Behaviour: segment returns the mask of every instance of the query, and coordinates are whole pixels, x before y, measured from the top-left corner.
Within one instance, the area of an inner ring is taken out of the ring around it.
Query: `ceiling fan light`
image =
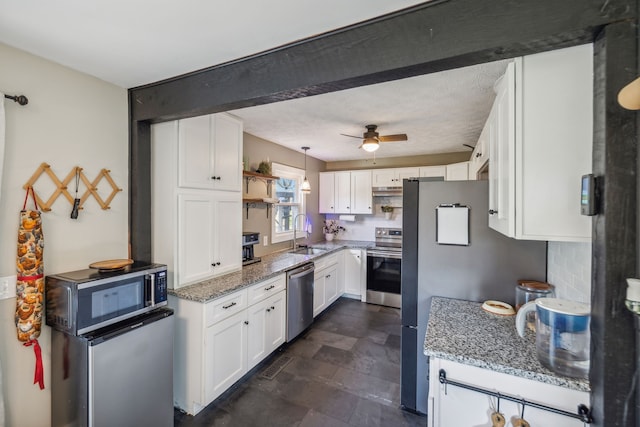
[[[306,176],[305,176],[303,181],[301,185],[301,192],[305,194],[309,194],[311,191],[310,183],[309,182]]]
[[[376,151],[379,147],[379,143],[377,139],[373,138],[367,138],[363,140],[362,147],[365,151],[369,152],[373,152]]]

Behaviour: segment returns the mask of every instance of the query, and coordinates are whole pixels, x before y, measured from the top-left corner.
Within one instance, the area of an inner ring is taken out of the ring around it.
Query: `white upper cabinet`
[[[515,63],[509,63],[505,74],[496,85],[496,97],[490,118],[493,122],[494,134],[490,141],[489,192],[489,226],[497,231],[510,237],[515,237],[515,172],[514,168],[515,130]]]
[[[419,167],[419,177],[440,177],[445,178],[446,174],[446,165],[438,165],[436,166],[429,166]]]
[[[377,170],[372,170],[372,187],[389,187],[398,186],[399,184],[397,183],[398,179],[394,169],[381,169]]]
[[[319,175],[319,213],[335,213],[335,172],[321,172]]]
[[[495,139],[491,137],[490,174],[490,226],[508,236],[526,240],[591,241],[591,218],[580,215],[580,192],[581,176],[591,172],[593,117],[593,47],[589,44],[517,58],[508,68],[506,74],[498,86],[494,110]]]
[[[416,167],[409,167],[405,168],[383,169],[372,170],[372,187],[402,187],[402,183],[403,179],[411,178],[420,176],[420,168]]]
[[[491,133],[493,130],[493,119],[490,112],[489,118],[487,120],[470,158],[468,175],[470,180],[487,179],[486,174],[485,176],[481,176],[486,168],[489,159],[490,141]]]
[[[151,128],[152,182],[152,260],[168,265],[169,287],[176,288],[215,276],[242,269],[241,236],[242,231],[241,170],[238,162],[242,156],[241,130],[243,125],[231,116],[224,114],[154,124]],[[217,137],[217,141],[232,141],[228,144],[217,144],[215,158],[222,162],[229,171],[225,176],[237,176],[238,180],[232,186],[226,187],[232,180],[217,180],[197,179],[202,175],[194,170],[208,170],[212,156],[195,154],[201,151],[209,153],[213,146],[210,137],[214,132],[228,137]]]
[[[335,202],[335,213],[351,213],[351,172],[347,171],[345,172],[335,172],[335,194],[334,198]]]
[[[363,171],[352,171],[350,174],[351,200],[350,213],[355,214],[372,214],[372,197],[371,170],[365,170]]]
[[[372,214],[372,197],[371,174],[370,170],[357,171],[323,172],[319,174],[319,213]]]
[[[180,286],[241,269],[241,241],[239,237],[241,232],[241,200],[239,194],[219,192],[178,194],[178,241],[177,256],[178,286]]]
[[[446,165],[446,170],[445,181],[465,181],[469,179],[469,161],[464,161],[466,162],[462,162]]]
[[[241,121],[225,113],[201,116],[180,120],[178,124],[178,185],[183,188],[209,189],[231,191],[241,191],[242,137],[243,125]]]

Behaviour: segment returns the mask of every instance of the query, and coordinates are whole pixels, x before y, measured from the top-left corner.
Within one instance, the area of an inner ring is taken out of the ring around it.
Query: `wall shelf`
[[[243,198],[242,201],[245,205],[246,211],[246,217],[248,220],[248,216],[249,208],[255,207],[259,204],[263,204],[267,205],[266,214],[267,218],[269,218],[269,213],[271,206],[275,203],[267,202],[260,198]]]
[[[281,177],[276,176],[266,175],[254,172],[247,171],[243,171],[243,175],[245,182],[246,188],[244,192],[249,193],[249,182],[254,182],[259,180],[265,182],[267,190],[267,194],[270,198],[272,192],[271,189],[271,183]]]

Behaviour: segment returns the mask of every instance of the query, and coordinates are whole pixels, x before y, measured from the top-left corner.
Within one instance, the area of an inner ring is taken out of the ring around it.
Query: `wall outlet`
[[[16,297],[16,282],[17,278],[15,274],[11,276],[0,277],[0,299],[6,299]]]
[[[263,236],[263,246],[268,246],[269,242],[269,240],[268,236]]]

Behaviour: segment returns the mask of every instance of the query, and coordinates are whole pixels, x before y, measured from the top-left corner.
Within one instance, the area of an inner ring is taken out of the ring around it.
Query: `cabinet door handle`
[[[266,288],[263,289],[266,291],[268,291],[276,287],[274,286],[276,285],[272,285]]]
[[[491,209],[488,211],[489,215],[493,215],[498,213],[498,211],[493,209]]]
[[[216,266],[219,266],[221,263],[220,262],[216,262]]]
[[[221,177],[219,176],[215,178],[217,179],[215,180],[221,180]]]
[[[271,306],[271,310],[275,310],[275,307],[273,306]]]
[[[266,312],[270,312],[271,310],[272,309],[268,308],[267,307]]]
[[[327,279],[331,277],[330,273],[329,275],[326,275],[325,278],[327,278]]]
[[[223,309],[228,309],[238,304],[236,302],[232,302],[231,304],[224,306],[223,305]]]
[[[245,325],[249,325],[249,321],[246,321],[245,319],[244,323]]]
[[[483,153],[479,152],[477,153],[476,153],[475,157],[477,158],[483,155],[481,154]]]

